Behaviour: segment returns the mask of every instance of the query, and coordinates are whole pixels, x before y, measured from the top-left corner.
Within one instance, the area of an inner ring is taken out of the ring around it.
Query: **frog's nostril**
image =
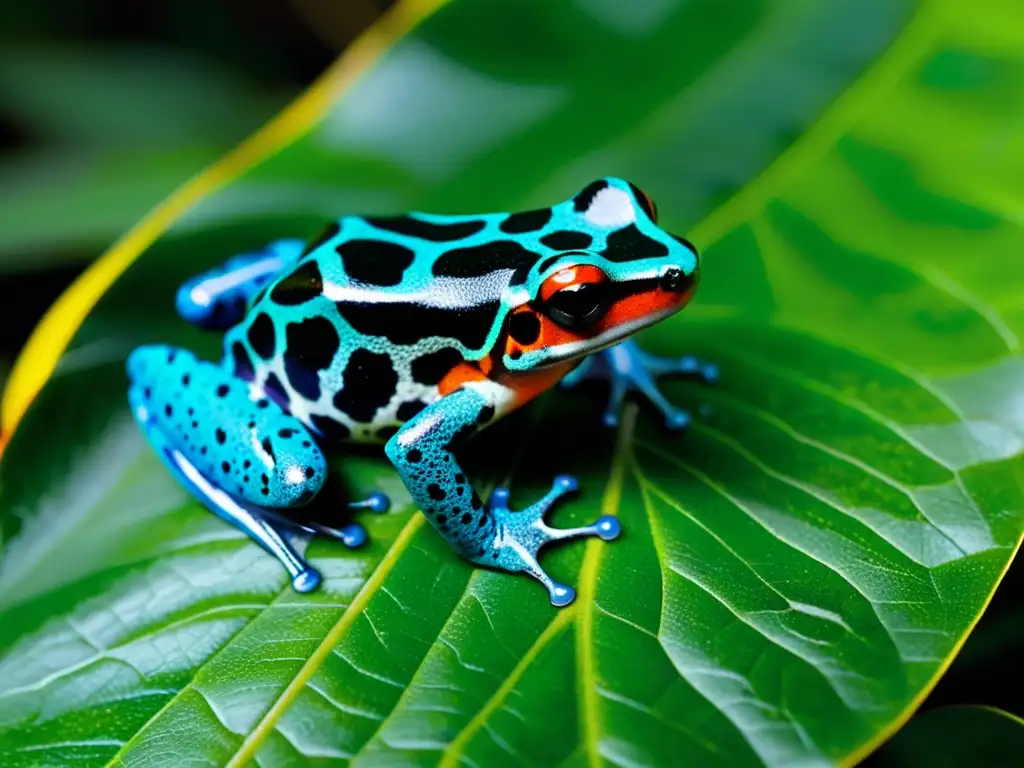
[[[662,289],[671,292],[680,292],[685,288],[687,280],[683,271],[677,268],[669,268],[661,278],[661,285]]]

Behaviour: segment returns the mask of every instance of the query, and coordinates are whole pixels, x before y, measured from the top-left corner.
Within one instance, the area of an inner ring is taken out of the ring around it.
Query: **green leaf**
[[[176,197],[65,301],[13,373],[3,412],[10,425],[34,390],[33,378],[97,285],[174,220],[99,300],[17,430],[0,465],[4,554],[0,567],[0,754],[5,765],[122,762],[126,764],[246,763],[466,764],[814,765],[855,762],[894,731],[939,676],[988,602],[1020,540],[1024,304],[1020,300],[1022,113],[1024,10],[1015,2],[782,1],[648,0],[642,3],[455,0],[428,18],[347,88],[352,67],[414,11],[404,6],[277,125]],[[379,486],[401,502],[390,514],[366,520],[373,543],[355,554],[318,539],[307,552],[327,578],[317,594],[296,595],[275,561],[185,496],[151,454],[126,411],[123,358],[138,343],[158,340],[187,345],[214,359],[220,344],[173,317],[173,292],[187,275],[275,237],[308,235],[338,212],[513,210],[550,204],[605,173],[633,179],[657,200],[666,229],[692,237],[705,254],[704,283],[693,307],[641,335],[645,347],[664,354],[694,353],[721,363],[719,387],[670,386],[672,400],[708,406],[685,435],[666,434],[646,409],[630,409],[617,435],[599,427],[600,395],[550,393],[480,436],[470,469],[481,488],[513,479],[513,503],[536,499],[556,471],[580,476],[583,496],[554,514],[557,525],[592,519],[599,507],[619,514],[626,532],[619,542],[568,546],[545,556],[553,575],[579,587],[577,604],[558,612],[532,580],[467,566],[411,508],[388,462],[371,451],[339,454],[336,473],[357,494]]]
[[[981,765],[999,768],[1019,765],[1024,747],[1024,720],[1001,710],[979,706],[953,706],[932,710],[914,717],[900,733],[883,747],[869,763],[872,768],[925,765],[937,768],[967,768]]]

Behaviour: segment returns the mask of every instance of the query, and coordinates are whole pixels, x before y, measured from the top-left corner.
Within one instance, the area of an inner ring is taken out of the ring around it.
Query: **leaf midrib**
[[[589,767],[600,768],[599,742],[600,726],[597,698],[593,635],[593,618],[597,576],[606,543],[598,539],[590,539],[587,543],[583,564],[578,575],[579,586],[577,600],[580,607],[577,616],[576,649],[577,688],[580,728]],[[618,515],[627,466],[631,450],[638,409],[635,403],[630,403],[623,410],[608,482],[601,506],[602,515]]]
[[[412,515],[375,569],[348,606],[278,698],[228,761],[226,766],[240,766],[248,763],[295,698],[320,667],[343,635],[357,619],[397,563],[401,554],[408,548],[418,530],[424,525],[425,519],[417,510]]]

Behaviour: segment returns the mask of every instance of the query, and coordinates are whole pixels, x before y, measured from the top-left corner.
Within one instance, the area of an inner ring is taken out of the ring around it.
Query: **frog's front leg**
[[[514,572],[525,571],[540,581],[548,590],[552,604],[559,606],[569,605],[576,595],[572,588],[554,581],[537,562],[538,551],[548,542],[579,537],[597,536],[605,540],[614,539],[621,531],[616,517],[604,516],[586,527],[554,530],[545,523],[544,516],[559,499],[578,488],[576,479],[563,475],[556,477],[550,493],[520,512],[508,508],[508,489],[496,489],[485,506],[460,468],[456,455],[464,449],[465,441],[494,415],[494,406],[485,389],[467,385],[426,408],[388,441],[386,451],[418,506],[443,537],[461,554],[474,563]]]
[[[664,416],[666,425],[674,429],[684,429],[691,421],[690,413],[673,406],[660,391],[657,380],[663,375],[681,375],[696,378],[710,385],[718,379],[718,369],[714,364],[700,361],[696,357],[666,358],[655,356],[643,351],[634,340],[629,339],[588,357],[574,370],[563,379],[562,386],[572,388],[584,380],[599,379],[608,382],[610,387],[609,400],[603,418],[606,425],[612,427],[617,426],[626,395],[631,391],[639,392],[652,402]]]
[[[133,415],[156,452],[175,477],[208,508],[244,531],[285,566],[297,591],[309,592],[320,583],[320,575],[296,552],[290,541],[292,531],[316,532],[337,538],[349,546],[357,546],[365,540],[365,531],[355,523],[335,528],[291,518],[275,510],[302,507],[318,493],[326,476],[326,460],[305,426],[249,383],[236,378],[221,367],[197,359],[190,351],[163,346],[150,346],[135,350],[128,359],[129,397]],[[386,499],[379,494],[356,505],[377,509],[386,508]]]

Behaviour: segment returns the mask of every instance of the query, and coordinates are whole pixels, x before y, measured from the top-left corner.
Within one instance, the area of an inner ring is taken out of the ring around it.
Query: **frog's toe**
[[[318,587],[321,582],[321,576],[317,570],[311,567],[309,567],[295,575],[292,579],[292,586],[298,593],[308,593],[313,591]]]
[[[603,414],[602,419],[603,424],[610,429],[616,429],[620,422],[620,413],[619,411],[620,405],[616,404],[615,408],[610,408]]]
[[[595,522],[594,526],[598,536],[605,541],[610,541],[615,539],[621,534],[621,525],[617,517],[610,515],[604,515]]]
[[[667,428],[674,430],[681,430],[686,428],[690,425],[692,418],[689,412],[682,410],[672,408],[665,412],[665,424]]]
[[[578,479],[571,475],[563,474],[556,476],[553,482],[555,488],[562,488],[566,493],[578,491],[579,487]]]
[[[365,499],[358,501],[349,503],[349,508],[355,510],[368,510],[379,514],[387,512],[390,507],[390,500],[388,496],[382,492],[377,491],[372,493]]]
[[[368,536],[364,527],[356,523],[350,523],[335,531],[333,537],[340,541],[348,548],[357,548],[363,545],[367,540]]]
[[[368,540],[368,535],[364,527],[357,523],[350,523],[337,528],[310,521],[303,521],[294,526],[311,534],[319,535],[339,541],[348,548],[359,548]]]
[[[569,605],[575,600],[576,592],[571,586],[566,585],[555,582],[551,582],[551,586],[549,589],[551,603],[556,607],[564,607]]]
[[[488,501],[488,509],[500,518],[504,516],[510,517],[510,522],[520,523],[526,518],[530,518],[530,523],[540,520],[554,505],[561,498],[578,490],[579,486],[577,479],[571,475],[561,474],[554,478],[551,490],[542,498],[521,512],[513,512],[509,507],[510,492],[508,488],[502,487],[496,488],[492,493]]]
[[[654,376],[669,375],[680,375],[694,377],[708,384],[717,383],[719,373],[717,365],[713,363],[702,361],[697,357],[689,355],[678,358],[666,358],[642,353],[642,362]]]
[[[700,374],[705,382],[705,383],[712,384],[717,383],[719,375],[719,370],[717,365],[713,363],[702,363],[700,370]]]
[[[271,509],[264,509],[261,514],[280,528],[285,528],[311,536],[321,536],[338,541],[348,548],[358,548],[367,542],[368,536],[366,529],[358,523],[349,523],[339,527],[335,527],[313,519],[306,519]]]
[[[340,542],[348,548],[359,548],[368,540],[367,530],[361,525],[354,522],[338,527],[325,524],[313,519],[304,519],[293,516],[276,515],[285,524],[303,531],[311,535],[318,535],[333,539]],[[374,492],[361,501],[351,502],[346,506],[351,510],[368,510],[378,513],[386,512],[391,504],[387,495],[381,492]],[[267,512],[272,515],[276,513]]]
[[[641,393],[663,415],[666,427],[673,430],[682,430],[690,425],[692,418],[688,411],[678,408],[669,402],[662,393],[656,381],[651,376],[643,376],[634,380],[632,388]]]
[[[479,562],[504,568],[511,571],[523,571],[537,579],[548,591],[551,603],[559,608],[568,605],[575,599],[575,590],[571,587],[554,580],[538,562],[539,549],[552,542],[579,538],[596,537],[609,542],[619,536],[621,527],[616,517],[605,515],[588,525],[571,528],[553,528],[545,522],[544,517],[559,500],[578,490],[579,484],[575,477],[568,475],[557,475],[553,482],[551,489],[544,497],[520,512],[509,510],[507,488],[496,489],[489,502],[489,508],[494,515],[498,533],[493,551],[479,558]]]

